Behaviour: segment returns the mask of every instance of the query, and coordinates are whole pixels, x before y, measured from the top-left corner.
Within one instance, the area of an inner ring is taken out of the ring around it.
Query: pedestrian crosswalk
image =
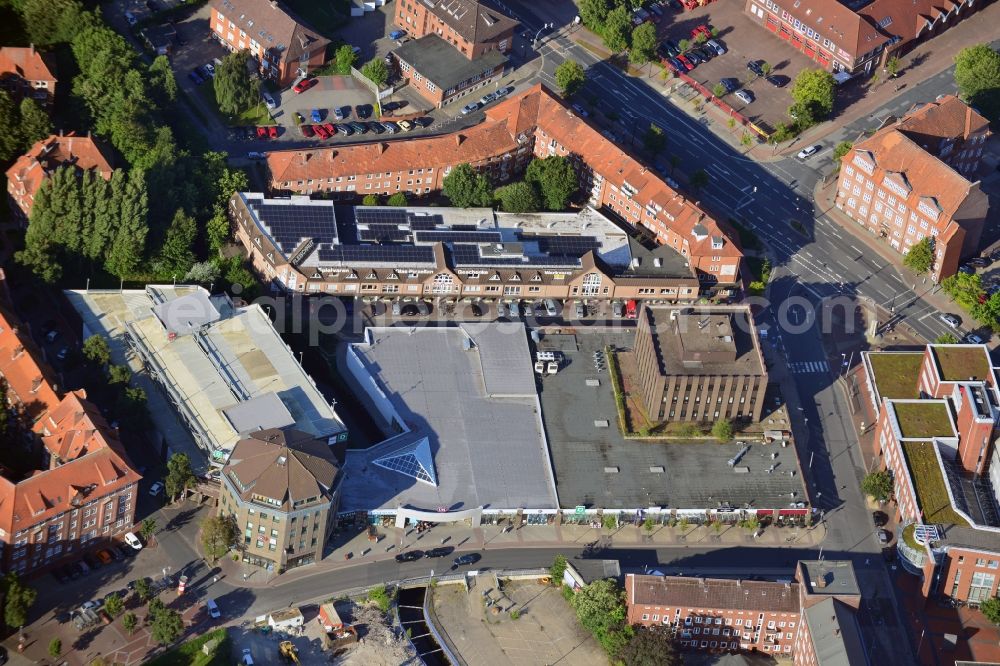
[[[826,360],[821,361],[806,361],[790,362],[788,366],[791,372],[796,374],[815,373],[824,373],[829,372],[830,368]]]

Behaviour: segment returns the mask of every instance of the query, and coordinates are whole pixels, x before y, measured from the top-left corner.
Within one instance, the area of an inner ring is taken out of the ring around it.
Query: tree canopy
[[[151,611],[151,630],[154,640],[163,645],[169,645],[178,639],[183,631],[184,626],[182,617],[178,611],[168,608],[157,608],[155,612]]]
[[[1000,54],[987,44],[979,44],[962,49],[955,57],[955,81],[964,100],[978,109],[991,120],[1000,120]]]
[[[442,182],[442,193],[451,201],[452,205],[463,208],[487,206],[492,205],[492,189],[488,178],[483,174],[476,172],[467,162],[456,166],[445,176]]]
[[[369,79],[379,88],[383,88],[388,80],[389,72],[388,67],[382,58],[373,58],[364,65],[361,70],[362,75]]]
[[[7,626],[13,628],[26,626],[28,617],[28,611],[35,602],[37,597],[37,591],[23,584],[15,573],[11,572],[2,579],[2,589],[4,601],[4,621]]]
[[[564,156],[553,155],[542,159],[536,158],[528,165],[525,176],[526,181],[535,185],[541,194],[545,208],[551,211],[560,211],[565,210],[571,198],[579,188],[579,181],[576,173],[570,161]]]
[[[401,191],[391,194],[386,201],[386,206],[399,207],[404,207],[408,205],[406,194]]]
[[[173,499],[195,482],[195,476],[189,459],[187,455],[183,453],[176,453],[167,461],[167,474],[164,482],[167,495]]]
[[[894,485],[892,477],[887,470],[879,470],[870,473],[863,478],[861,486],[862,490],[868,495],[879,501],[887,501],[892,494]]]
[[[610,11],[610,6],[607,0],[580,0],[578,4],[579,12],[582,21],[585,26],[599,35]]]
[[[104,336],[95,334],[88,337],[84,342],[82,348],[83,356],[88,360],[102,367],[108,364],[111,359],[111,354],[109,346]]]
[[[629,48],[632,26],[630,9],[623,4],[612,9],[606,16],[601,34],[606,47],[613,53],[619,53]]]
[[[1000,624],[1000,598],[995,597],[991,597],[981,601],[980,606],[980,610],[987,619],[995,624]]]
[[[582,86],[586,79],[586,74],[582,66],[574,60],[566,59],[556,67],[555,74],[556,82],[564,96],[571,96],[577,92]]]
[[[167,231],[159,252],[159,256],[154,263],[154,269],[158,276],[164,279],[178,279],[186,275],[195,262],[196,258],[193,249],[197,236],[197,224],[193,217],[188,214],[182,209],[178,209]]]
[[[592,633],[610,656],[614,657],[620,652],[632,637],[633,631],[625,622],[626,612],[624,601],[624,593],[613,579],[601,579],[584,586],[572,597],[571,603],[582,626]]]
[[[224,515],[214,515],[207,518],[202,524],[201,541],[205,554],[213,565],[233,547],[240,533],[239,528],[232,516]]]
[[[712,431],[713,437],[723,443],[728,442],[733,438],[733,425],[728,419],[719,419],[713,424]]]
[[[904,256],[903,261],[904,265],[919,274],[925,273],[929,271],[933,265],[934,255],[933,238],[927,235],[917,243],[911,246],[909,250]]]
[[[344,44],[338,48],[335,54],[335,71],[341,75],[350,75],[351,69],[357,63],[357,55],[350,44]]]
[[[521,213],[536,212],[541,209],[541,200],[537,190],[531,183],[520,181],[496,189],[494,195],[502,211],[513,213]]]
[[[791,95],[795,103],[808,110],[811,114],[813,120],[819,120],[824,118],[832,112],[834,106],[836,86],[832,74],[824,70],[814,69],[801,70],[796,77],[791,88]]]
[[[634,630],[634,634],[618,653],[618,660],[629,666],[680,666],[682,661],[675,649],[675,645],[670,630],[662,626],[638,627]]]
[[[25,150],[38,141],[46,138],[53,133],[53,125],[48,115],[36,101],[29,97],[24,97],[21,101],[19,108],[20,120],[20,129],[23,146]]]
[[[18,108],[14,103],[9,93],[4,90],[0,90],[0,127],[6,128],[0,134],[0,162],[7,163],[11,161],[22,152],[23,143],[20,128],[20,113]]]
[[[260,78],[252,77],[250,67],[255,61],[255,57],[247,50],[240,50],[225,55],[217,67],[212,82],[218,107],[223,113],[234,116],[239,114],[261,103],[260,90]]]
[[[655,24],[647,21],[634,28],[631,35],[631,49],[629,55],[630,61],[637,64],[643,64],[655,60],[658,40]]]

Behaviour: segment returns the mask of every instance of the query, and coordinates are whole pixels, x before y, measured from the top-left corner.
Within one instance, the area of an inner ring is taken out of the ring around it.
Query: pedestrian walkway
[[[795,374],[818,373],[826,373],[830,372],[830,367],[827,360],[821,361],[807,361],[789,362],[788,367],[791,372]]]
[[[658,525],[649,530],[632,524],[612,529],[579,525],[525,525],[518,529],[505,525],[484,525],[475,529],[461,525],[439,524],[419,534],[415,529],[379,528],[377,541],[371,541],[367,530],[353,530],[333,537],[332,547],[321,562],[277,575],[228,559],[219,560],[221,575],[232,580],[240,580],[244,587],[278,587],[289,582],[331,571],[395,558],[398,553],[416,549],[423,550],[443,546],[455,547],[455,556],[467,552],[528,548],[577,550],[590,546],[596,555],[603,549],[630,548],[722,548],[745,547],[782,548],[818,548],[826,536],[825,524],[808,527],[788,527],[768,526],[756,538],[750,530],[734,525],[723,525],[718,528],[694,525],[673,527]]]

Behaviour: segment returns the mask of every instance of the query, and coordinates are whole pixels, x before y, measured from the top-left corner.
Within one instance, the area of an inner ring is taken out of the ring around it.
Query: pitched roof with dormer
[[[32,46],[24,47],[2,46],[0,50],[0,77],[7,75],[14,75],[26,81],[39,81],[56,82],[57,80],[45,57]]]
[[[39,188],[54,170],[62,166],[71,165],[81,170],[96,170],[104,179],[110,179],[113,167],[109,149],[89,135],[78,136],[71,133],[50,136],[37,142],[8,169],[6,173],[10,192],[16,199],[27,198],[27,206],[22,208],[26,214],[30,214],[31,203]]]
[[[238,30],[244,30],[248,37],[258,43],[264,50],[278,53],[283,62],[298,61],[303,54],[326,48],[330,41],[304,22],[276,0],[214,0],[211,5],[214,10],[236,25]]]

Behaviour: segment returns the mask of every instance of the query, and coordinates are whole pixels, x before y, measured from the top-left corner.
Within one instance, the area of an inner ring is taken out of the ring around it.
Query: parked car
[[[268,126],[268,134],[269,138],[274,139],[278,138],[279,134],[279,129],[276,125]]]
[[[685,58],[695,66],[697,66],[706,61],[701,56],[697,50],[693,48],[683,54],[684,59]]]
[[[312,125],[306,124],[300,124],[300,130],[303,136],[308,138],[313,137],[315,133]]]
[[[164,483],[157,481],[152,484],[149,490],[149,494],[154,497],[160,495],[164,490]]]
[[[445,557],[451,554],[456,549],[452,546],[444,546],[440,547],[434,548],[425,552],[425,556],[429,558],[434,558]]]
[[[735,96],[746,104],[752,104],[755,98],[753,94],[750,90],[742,89],[735,93]]]
[[[203,66],[203,70],[207,73],[209,77],[214,78],[215,74],[215,68],[213,63],[207,63]]]
[[[956,329],[960,326],[961,322],[959,318],[953,314],[947,313],[941,313],[938,317],[940,321],[941,321],[951,328]]]
[[[424,557],[425,553],[420,550],[412,550],[402,553],[400,553],[395,556],[395,560],[401,563],[415,561]]]
[[[345,123],[346,124],[340,124],[336,126],[338,132],[347,136],[353,135],[354,131],[349,125]]]
[[[612,310],[614,318],[622,318],[624,311],[624,307],[622,301],[614,301],[612,304]]]
[[[337,131],[336,125],[332,123],[324,123],[323,126],[329,136],[332,137],[336,135]]]
[[[983,257],[975,257],[966,262],[970,265],[976,267],[985,267],[989,265],[990,261]]]
[[[350,117],[351,111],[350,106],[343,106],[334,108],[334,115],[337,120],[344,120]]]
[[[477,553],[470,553],[456,558],[454,561],[455,566],[461,566],[466,565],[473,564],[479,561],[483,557]]]
[[[267,127],[258,126],[256,129],[257,138],[263,139],[267,139]]]
[[[206,609],[210,617],[214,619],[217,619],[221,617],[221,612],[215,600],[213,599],[208,599],[206,602]]]
[[[265,91],[261,94],[267,108],[274,110],[277,106],[277,102],[273,96],[269,92]]]
[[[409,131],[413,129],[415,125],[408,120],[401,120],[397,123],[400,130],[405,131]]]
[[[100,561],[104,564],[109,564],[113,562],[115,558],[111,555],[109,551],[105,549],[101,549],[96,555]]]
[[[702,59],[707,62],[714,58],[717,55],[715,51],[709,47],[705,46],[701,46],[691,50],[697,52]]]
[[[242,653],[242,662],[244,666],[254,666],[254,661],[252,656],[252,652],[250,648],[243,648]]]
[[[814,145],[803,149],[797,154],[797,159],[807,159],[816,153],[821,149],[821,145]]]
[[[366,134],[368,129],[366,124],[354,121],[348,124],[355,133],[362,134]]]
[[[684,54],[676,56],[676,60],[680,62],[686,71],[692,71],[695,67],[691,60],[687,58]]]
[[[706,39],[710,39],[712,36],[711,31],[707,24],[700,24],[691,30],[691,38],[696,39],[702,34]]]
[[[494,93],[489,93],[480,98],[479,103],[481,106],[485,106],[492,102],[496,99]]]
[[[313,130],[317,136],[321,139],[327,139],[330,135],[322,125],[318,124],[313,127]]]
[[[431,126],[433,122],[433,119],[425,116],[425,117],[414,118],[410,121],[416,126],[424,128]]]
[[[888,515],[881,511],[873,511],[872,516],[874,525],[877,527],[882,527],[886,525],[888,521]]]
[[[310,116],[313,123],[322,123],[322,117],[321,113],[319,109],[313,108],[310,113]]]
[[[479,102],[473,102],[468,104],[462,108],[461,113],[465,115],[472,113],[476,111],[480,108]]]
[[[717,55],[724,55],[727,51],[724,45],[716,39],[711,39],[704,43],[709,47],[713,49]]]
[[[318,79],[312,78],[307,78],[301,80],[294,85],[293,90],[296,94],[302,93],[316,85],[318,83]]]
[[[390,40],[396,40],[401,38],[407,34],[404,30],[395,30],[390,32],[388,36]]]
[[[786,76],[782,75],[776,75],[772,74],[765,77],[765,80],[772,85],[778,88],[781,88],[788,84],[790,78]]]
[[[381,123],[386,132],[390,134],[396,134],[399,130],[398,126],[393,122],[389,121],[385,121]]]
[[[764,76],[762,65],[761,67],[760,61],[752,60],[748,61],[746,66],[748,70],[758,76]]]
[[[969,333],[963,337],[963,342],[970,344],[984,344],[985,340],[977,334],[973,333]]]
[[[82,556],[83,563],[84,561],[91,570],[96,570],[102,567],[102,562],[91,554],[87,553]]]
[[[251,151],[247,153],[247,158],[251,160],[263,160],[265,156],[264,153],[256,151]]]
[[[514,86],[507,86],[497,90],[495,93],[498,99],[505,97],[514,91]]]
[[[372,114],[373,110],[373,106],[366,104],[355,106],[355,111],[359,119],[365,119],[369,118]]]
[[[104,599],[94,599],[96,600],[85,601],[81,606],[81,610],[90,610],[95,611],[100,609],[104,604]]]
[[[734,78],[724,78],[720,80],[720,84],[725,88],[728,93],[732,93],[739,88],[739,83],[738,79]]]
[[[887,545],[891,540],[891,534],[886,530],[880,528],[876,530],[876,535],[881,545]]]
[[[201,85],[205,80],[198,68],[194,68],[189,72],[188,77],[197,85]]]

